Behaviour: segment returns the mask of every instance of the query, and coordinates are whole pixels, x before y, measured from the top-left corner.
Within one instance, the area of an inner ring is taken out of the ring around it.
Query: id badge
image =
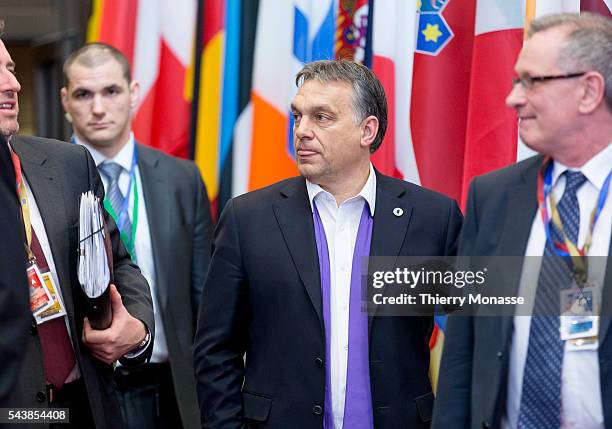
[[[560,320],[561,340],[572,340],[583,339],[578,343],[591,343],[593,338],[597,338],[599,325],[598,308],[594,287],[588,286],[581,288],[576,287],[561,291],[561,303],[563,311]]]
[[[581,338],[569,340],[566,343],[566,350],[569,351],[598,350],[598,337],[590,337],[588,338]]]
[[[55,318],[65,316],[66,314],[65,307],[57,288],[55,279],[51,272],[42,273],[42,280],[50,292],[53,300],[52,305],[48,308],[40,311],[34,315],[37,324],[41,324]]]
[[[47,309],[53,305],[53,298],[48,288],[44,282],[39,269],[36,263],[32,261],[29,265],[26,271],[29,285],[30,307],[33,314],[36,314]]]

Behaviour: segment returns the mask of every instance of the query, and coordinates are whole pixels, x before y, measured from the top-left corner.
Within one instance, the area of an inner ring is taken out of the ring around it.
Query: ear
[[[586,74],[583,78],[583,83],[580,94],[578,107],[578,111],[583,114],[589,114],[596,110],[603,101],[605,93],[605,81],[603,77],[599,72],[591,71]]]
[[[62,87],[60,91],[60,96],[62,104],[63,107],[66,112],[68,111],[68,91],[66,87]]]
[[[133,111],[135,109],[138,103],[140,95],[140,86],[138,81],[133,80],[130,84],[129,90],[130,92],[130,107]]]
[[[378,133],[379,123],[378,119],[374,116],[369,116],[362,122],[362,127],[361,146],[368,149],[370,145],[374,143],[375,140]]]

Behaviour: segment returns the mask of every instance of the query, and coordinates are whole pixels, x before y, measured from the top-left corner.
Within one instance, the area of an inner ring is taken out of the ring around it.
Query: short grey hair
[[[565,26],[569,27],[570,31],[563,42],[559,52],[558,66],[567,72],[577,72],[587,70],[593,70],[599,72],[605,80],[605,101],[609,109],[612,110],[612,19],[592,13],[584,12],[582,13],[566,13],[547,15],[532,21],[528,30],[528,37],[542,31],[557,27]]]
[[[297,87],[301,86],[307,81],[316,80],[321,83],[340,82],[345,82],[351,85],[353,89],[353,108],[355,116],[355,122],[359,123],[369,116],[375,116],[379,122],[378,132],[374,141],[370,146],[370,153],[375,152],[382,143],[387,127],[387,103],[383,86],[373,72],[365,66],[348,60],[322,60],[306,64],[296,76],[295,82]]]

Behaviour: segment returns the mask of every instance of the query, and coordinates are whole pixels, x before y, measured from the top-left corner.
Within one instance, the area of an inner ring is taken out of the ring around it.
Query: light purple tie
[[[369,256],[372,232],[373,220],[370,215],[369,204],[365,202],[361,217],[354,250],[350,283],[348,353],[345,405],[343,421],[344,428],[373,428],[373,418],[369,370],[368,329],[368,316],[367,311],[363,311],[361,282],[362,276],[362,259]],[[331,333],[330,300],[331,277],[328,246],[323,224],[315,202],[313,201],[314,211],[313,215],[318,255],[319,259],[326,346],[326,358],[325,363],[326,377],[324,413],[324,429],[334,429],[331,395],[330,349]]]

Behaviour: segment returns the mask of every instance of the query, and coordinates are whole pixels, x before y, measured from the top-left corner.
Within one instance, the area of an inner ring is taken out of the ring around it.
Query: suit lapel
[[[312,212],[308,200],[308,196],[304,179],[300,178],[291,181],[280,191],[284,199],[274,204],[273,209],[282,234],[292,259],[320,321],[322,332],[325,332],[323,326],[322,298],[319,267],[315,239]]]
[[[62,170],[62,165],[54,165],[44,152],[38,151],[34,148],[32,143],[23,141],[18,138],[13,138],[11,145],[19,157],[23,172],[33,194],[44,225],[45,230],[51,250],[62,295],[67,311],[71,316],[70,320],[74,320],[74,304],[71,289],[70,264],[76,264],[77,254],[75,249],[70,250],[70,234],[74,234],[76,239],[78,231],[78,225],[67,225],[66,203],[60,177],[57,172]]]
[[[169,260],[168,248],[167,244],[169,235],[170,215],[170,204],[168,200],[169,191],[166,173],[160,165],[160,158],[158,154],[148,150],[141,145],[137,143],[138,164],[139,172],[141,177],[143,198],[146,202],[146,210],[150,233],[156,278],[156,287],[158,298],[163,308],[167,308],[168,294],[166,278],[167,274],[165,268],[168,264],[161,262]]]
[[[525,251],[530,234],[534,216],[537,210],[537,177],[542,157],[538,157],[523,171],[521,183],[509,189],[508,194],[508,202],[500,240],[499,252],[494,256],[502,258],[506,256],[515,257],[517,263],[504,264],[501,268],[503,270],[502,279],[511,279],[508,292],[509,296],[517,296],[521,276]],[[502,338],[508,340],[512,330],[513,316],[501,317],[502,327]]]
[[[405,237],[413,209],[413,203],[405,196],[405,189],[397,185],[386,177],[381,175],[377,171],[376,204],[370,252],[370,256],[398,256]],[[397,216],[394,212],[395,209],[401,209],[401,215]]]
[[[388,178],[376,172],[377,176],[375,212],[370,251],[370,256],[398,257],[405,239],[414,206],[412,202],[406,196],[406,192],[404,188],[396,184]],[[368,323],[370,331],[378,306],[374,306],[371,316]],[[394,214],[399,212],[397,209],[401,209],[401,215]]]

